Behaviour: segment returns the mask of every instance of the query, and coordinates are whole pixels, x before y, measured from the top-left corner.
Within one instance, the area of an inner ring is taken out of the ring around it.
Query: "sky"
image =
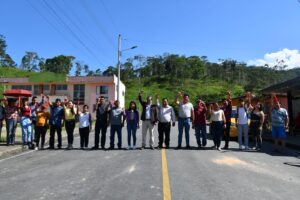
[[[153,56],[168,53],[172,53],[189,56],[194,55],[207,56],[210,61],[216,62],[220,59],[230,58],[253,65],[273,64],[278,60],[283,60],[292,68],[300,66],[300,5],[299,0],[166,0],[20,0],[0,0],[0,33],[6,37],[8,55],[9,53],[18,65],[27,50],[37,52],[40,57],[49,58],[62,54],[75,56],[76,60],[89,65],[91,69],[99,68],[103,70],[110,65],[115,66],[117,62],[118,34],[122,35],[121,49],[125,50],[137,44],[138,48],[122,52],[121,62],[135,55]]]

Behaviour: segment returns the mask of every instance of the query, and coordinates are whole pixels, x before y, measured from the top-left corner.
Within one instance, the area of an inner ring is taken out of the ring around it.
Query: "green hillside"
[[[19,77],[28,77],[30,82],[54,82],[65,81],[66,79],[66,75],[62,74],[58,74],[51,72],[30,72],[16,68],[8,67],[0,67],[0,77],[18,78]],[[3,84],[1,84],[0,87],[0,96],[2,96],[3,88],[4,90]]]
[[[225,97],[228,90],[232,91],[233,95],[236,96],[240,95],[244,93],[244,87],[237,85],[230,85],[222,81],[218,81],[210,80],[206,83],[202,80],[193,80],[187,79],[181,84],[170,84],[169,82],[162,79],[158,80],[153,78],[144,78],[139,81],[139,79],[134,79],[125,82],[126,88],[126,94],[125,99],[127,104],[132,100],[137,100],[137,97],[140,90],[144,90],[144,97],[150,95],[154,97],[157,93],[161,98],[168,98],[171,103],[174,99],[178,91],[182,91],[188,93],[192,101],[195,101],[197,97],[201,97],[206,101],[214,101]]]

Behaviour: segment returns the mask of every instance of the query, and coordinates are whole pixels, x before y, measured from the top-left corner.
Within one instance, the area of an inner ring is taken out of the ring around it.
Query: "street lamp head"
[[[138,47],[139,46],[134,45],[136,46],[132,46],[131,48],[120,50],[118,51],[122,52],[134,49]]]

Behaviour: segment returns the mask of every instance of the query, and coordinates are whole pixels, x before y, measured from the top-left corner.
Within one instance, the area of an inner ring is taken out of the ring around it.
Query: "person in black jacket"
[[[95,134],[95,144],[93,148],[91,149],[98,149],[99,147],[99,140],[100,130],[101,132],[101,148],[104,149],[105,147],[106,139],[106,135],[107,129],[109,122],[109,114],[111,106],[111,104],[106,102],[104,96],[100,96],[98,99],[98,101],[96,109],[96,115]]]
[[[153,104],[152,103],[152,97],[150,96],[147,97],[147,101],[146,102],[142,100],[142,98],[143,92],[140,92],[138,97],[139,101],[142,106],[142,110],[141,119],[143,121],[142,124],[142,148],[143,150],[146,146],[146,141],[147,131],[149,131],[149,138],[150,136],[149,143],[150,149],[154,150],[154,127],[157,121],[157,106]]]
[[[5,118],[5,110],[4,106],[0,104],[0,142],[1,140],[1,135],[2,131],[3,121]],[[1,100],[0,98],[0,102],[1,104]]]

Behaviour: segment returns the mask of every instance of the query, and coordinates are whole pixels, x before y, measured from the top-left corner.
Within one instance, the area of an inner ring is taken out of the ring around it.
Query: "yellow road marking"
[[[161,150],[162,154],[162,171],[163,187],[163,199],[166,200],[171,200],[171,192],[169,180],[168,169],[167,162],[166,153],[165,149],[163,149]]]

